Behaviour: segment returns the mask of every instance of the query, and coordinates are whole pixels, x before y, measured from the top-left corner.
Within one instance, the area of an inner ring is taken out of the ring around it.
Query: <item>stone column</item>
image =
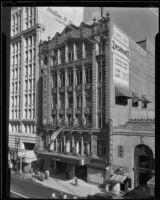
[[[73,47],[74,57],[74,61],[77,60],[77,48],[75,43],[73,43]]]
[[[56,119],[58,122],[59,118],[59,70],[57,70],[57,108]]]
[[[58,139],[57,138],[55,139],[56,143],[55,144],[56,148],[56,152],[58,152]]]
[[[63,145],[62,139],[60,143],[61,143],[61,153],[62,151],[63,147],[62,149]]]
[[[85,74],[84,63],[82,66],[82,112],[81,119],[83,123],[83,121],[85,116],[84,115],[85,99],[85,90],[84,92],[85,87],[84,89],[85,83],[85,79],[84,78]],[[82,125],[83,125],[83,124],[82,123]]]
[[[65,44],[65,62],[68,63],[68,46],[69,45]]]
[[[72,121],[73,119],[73,124],[74,126],[75,116],[75,108],[76,104],[75,106],[76,102],[76,98],[75,85],[75,76],[76,78],[75,70],[75,66],[73,66],[73,112],[72,116],[73,114]]]
[[[64,153],[66,153],[66,138],[65,134],[63,138],[64,144]]]
[[[72,135],[72,152],[73,154],[73,149],[75,146],[74,137]]]
[[[67,69],[65,69],[65,94],[64,92],[65,103],[64,108],[65,106],[64,115],[64,120],[67,124],[67,110],[68,106],[67,93],[67,88],[68,84],[67,77]]]
[[[25,118],[24,113],[24,104],[23,100],[24,92],[23,93],[24,89],[24,84],[23,86],[24,80],[24,61],[25,63],[24,58],[24,47],[25,49],[24,44],[24,38],[22,34],[21,36],[21,75],[20,80],[21,78],[21,82],[20,85],[21,83],[20,94],[20,120],[24,118]]]
[[[57,58],[58,60],[58,65],[62,64],[61,63],[60,54],[61,56],[60,51],[58,48]]]
[[[93,65],[92,68],[92,125],[93,129],[96,129],[97,127],[97,120],[98,122],[97,117],[97,96],[98,98],[97,93],[97,77],[98,79],[97,74],[97,68],[96,53],[96,43],[94,43],[93,51],[92,60]]]
[[[81,135],[81,156],[85,155],[84,154],[84,150],[83,137]]]
[[[82,42],[82,58],[86,58],[86,55],[85,46],[84,42]]]

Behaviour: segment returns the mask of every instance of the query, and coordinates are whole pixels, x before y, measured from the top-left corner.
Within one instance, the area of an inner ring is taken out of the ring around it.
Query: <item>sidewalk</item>
[[[56,190],[60,190],[65,193],[69,193],[79,197],[85,197],[90,194],[90,195],[94,195],[95,193],[102,192],[98,187],[91,184],[89,184],[84,181],[80,179],[78,179],[78,184],[79,185],[75,186],[75,181],[74,179],[70,180],[62,180],[50,177],[47,181],[46,179],[42,182],[36,179],[36,182],[40,183],[45,186],[56,189]]]
[[[61,191],[65,193],[68,193],[74,195],[78,197],[82,197],[82,198],[87,196],[88,195],[94,195],[96,193],[102,192],[102,190],[98,188],[99,187],[88,183],[80,179],[78,179],[78,184],[79,185],[75,186],[75,179],[67,180],[58,179],[58,177],[55,178],[50,176],[48,180],[44,179],[44,181],[41,181],[35,178],[33,178],[31,174],[27,173],[23,173],[21,177],[25,179],[29,179],[35,182],[43,185],[50,188]],[[11,173],[14,174],[14,172]],[[15,175],[18,176],[20,175]]]
[[[31,174],[27,173],[23,173],[23,174],[21,177],[25,179],[29,179],[46,187],[48,187],[56,190],[61,191],[64,193],[66,193],[77,196],[78,197],[84,198],[88,196],[86,195],[95,195],[93,194],[104,192],[102,189],[98,188],[98,186],[90,184],[80,179],[78,179],[78,184],[79,185],[75,186],[75,180],[74,178],[70,180],[65,180],[61,179],[57,176],[53,177],[49,177],[49,179],[48,180],[44,179],[44,181],[41,181],[35,178],[33,178]],[[113,197],[113,199],[124,199],[119,193],[119,195],[112,193]]]

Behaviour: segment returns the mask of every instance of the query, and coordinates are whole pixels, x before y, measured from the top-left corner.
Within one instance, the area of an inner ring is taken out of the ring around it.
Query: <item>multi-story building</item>
[[[63,12],[60,12],[60,8],[46,7],[12,7],[11,12],[11,41],[10,56],[11,60],[10,65],[10,87],[9,130],[9,146],[12,148],[17,148],[22,149],[33,150],[35,144],[36,138],[36,125],[38,122],[38,116],[42,114],[38,111],[39,93],[39,78],[40,72],[38,60],[39,44],[41,39],[45,39],[51,34],[55,34],[57,30],[61,30],[69,23],[71,23],[70,19],[73,17],[72,23],[78,24],[77,18],[74,18],[74,12],[72,11],[78,10],[80,12],[83,8],[77,8],[70,10],[70,14],[66,16]],[[68,8],[64,8],[63,11],[67,11]],[[79,20],[83,20],[81,18],[81,14]],[[54,25],[56,28],[55,30]]]
[[[139,164],[143,165],[149,178],[155,166],[148,165],[148,161],[153,164],[153,159],[155,158],[154,147],[154,53],[151,47],[149,49],[147,40],[136,43],[113,23],[110,19],[109,13],[107,16],[102,18],[90,25],[83,23],[79,26],[70,25],[65,28],[62,33],[58,33],[50,40],[42,42],[39,47],[40,63],[43,84],[41,89],[43,92],[41,105],[42,113],[42,123],[38,129],[37,141],[35,151],[38,155],[39,164],[41,169],[49,169],[51,173],[65,172],[66,177],[71,177],[76,176],[84,179],[90,182],[100,184],[109,179],[116,179],[116,181],[122,182],[121,187],[124,188],[124,183],[127,178],[130,188],[138,184],[138,180],[134,177],[141,176],[138,172],[134,174],[133,168],[137,169],[141,168]],[[119,176],[115,175],[120,172]]]

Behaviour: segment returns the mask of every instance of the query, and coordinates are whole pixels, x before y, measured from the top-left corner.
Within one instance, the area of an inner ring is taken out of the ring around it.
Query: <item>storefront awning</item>
[[[87,164],[91,162],[91,158],[87,157],[72,155],[68,154],[64,154],[55,152],[51,152],[43,151],[44,152],[40,152],[39,155],[40,156],[47,158],[45,157],[48,156],[52,159],[56,161],[63,162],[63,163],[67,163],[77,165],[82,165],[82,166]]]
[[[142,95],[142,100],[146,102],[147,103],[151,103],[151,102],[147,96],[146,95]]]
[[[28,163],[30,163],[37,160],[37,158],[34,152],[33,151],[25,150],[23,151],[19,151],[18,153],[18,157],[22,157],[23,158],[23,162]]]
[[[137,92],[133,92],[132,90],[132,96],[134,99],[143,100],[141,96],[141,94],[140,96]]]
[[[122,183],[122,185],[127,178],[127,176],[115,174],[111,177],[110,181]]]
[[[155,176],[153,176],[147,183],[148,186],[150,187],[154,187],[155,185]]]
[[[120,97],[133,98],[132,95],[132,93],[128,90],[124,88],[116,86],[115,89],[115,93],[116,97]]]
[[[62,127],[53,132],[52,136],[51,137],[51,141],[54,141],[58,135],[63,129],[65,127]]]

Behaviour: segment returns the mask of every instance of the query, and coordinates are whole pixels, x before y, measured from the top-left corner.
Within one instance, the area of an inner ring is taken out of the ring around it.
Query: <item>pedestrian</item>
[[[67,195],[65,193],[63,196],[63,199],[67,199]]]
[[[78,184],[78,179],[79,178],[75,177],[75,186],[79,185]]]
[[[52,193],[52,199],[56,199],[56,197],[55,193]]]
[[[62,199],[63,197],[63,193],[61,192],[59,196],[59,199]]]

